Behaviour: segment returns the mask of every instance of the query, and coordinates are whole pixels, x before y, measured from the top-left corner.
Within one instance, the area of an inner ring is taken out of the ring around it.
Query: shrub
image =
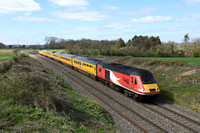
[[[0,92],[0,96],[1,98],[10,99],[15,99],[17,103],[20,103],[22,99],[23,100],[25,104],[31,107],[43,108],[45,110],[49,110],[54,107],[51,106],[54,101],[52,100],[54,99],[52,90],[51,89],[51,84],[46,80],[38,76],[31,76],[29,75],[21,79],[17,79],[14,81],[8,84],[3,83]]]

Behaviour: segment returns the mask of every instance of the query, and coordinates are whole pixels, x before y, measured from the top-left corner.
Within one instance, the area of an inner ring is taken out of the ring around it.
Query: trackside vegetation
[[[1,74],[0,87],[0,132],[110,132],[118,132],[113,125],[113,121],[109,113],[104,110],[101,106],[87,97],[79,94],[75,91],[60,77],[45,67],[37,61],[25,55],[19,56],[19,60],[15,61],[8,71]]]
[[[18,60],[17,59],[16,55],[15,50],[1,49],[0,50],[0,73],[5,72],[11,67],[14,62],[14,60]]]

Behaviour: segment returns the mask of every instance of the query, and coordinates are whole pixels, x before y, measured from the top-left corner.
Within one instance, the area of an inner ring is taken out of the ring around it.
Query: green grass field
[[[62,52],[65,53],[66,53],[66,49],[43,49],[45,50],[54,51],[62,53]],[[41,50],[37,49],[29,49],[25,51],[32,52],[37,52],[35,51],[39,52]]]
[[[48,49],[46,50],[59,52],[61,53],[62,52],[66,52],[66,49]]]
[[[196,65],[200,65],[200,58],[180,58],[176,57],[172,58],[173,57],[168,58],[160,57],[147,57],[145,58],[141,58],[144,59],[151,59],[163,61],[174,60],[181,61],[185,61],[189,63],[187,64]]]
[[[6,60],[10,59],[16,56],[15,55],[15,53],[14,55],[13,50],[7,49],[3,49],[1,50],[0,48],[0,64]]]

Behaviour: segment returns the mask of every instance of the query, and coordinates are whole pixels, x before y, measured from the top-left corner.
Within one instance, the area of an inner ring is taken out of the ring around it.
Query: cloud
[[[132,16],[141,15],[143,15],[151,13],[158,9],[157,7],[151,7],[147,8],[143,8],[139,10],[131,12],[122,12],[121,14]]]
[[[103,26],[103,28],[112,28],[116,29],[127,28],[131,27],[132,25],[124,23],[114,23],[107,25]]]
[[[184,0],[188,3],[192,3],[195,4],[196,3],[200,3],[200,0]]]
[[[115,6],[106,6],[105,5],[104,10],[118,10],[119,8]]]
[[[13,20],[21,21],[34,22],[57,22],[57,20],[50,19],[41,17],[37,17],[25,16],[19,16],[21,17],[13,18]]]
[[[99,28],[95,27],[78,27],[78,28],[64,29],[66,30],[54,31],[45,33],[44,37],[45,36],[57,36],[68,35],[72,35],[73,36],[74,35],[88,33],[97,32],[98,30],[97,29]],[[77,34],[74,34],[75,33]]]
[[[33,0],[1,0],[0,3],[0,14],[8,14],[18,12],[26,11],[28,12],[41,10],[41,9],[40,5]]]
[[[160,22],[169,21],[173,19],[169,16],[164,17],[162,16],[148,16],[146,17],[145,17],[133,19],[131,21],[135,23],[147,23]]]
[[[63,31],[58,32],[61,34],[77,33],[78,32],[92,32],[98,30],[96,28],[88,27],[78,27],[80,28],[75,28]]]
[[[95,21],[102,20],[108,17],[108,16],[95,11],[86,11],[78,12],[62,11],[54,11],[56,12],[52,12],[52,15],[59,18],[66,19],[72,19],[84,21]]]
[[[186,3],[196,7],[199,7],[200,5],[200,0],[184,0]]]
[[[182,17],[175,19],[175,21],[190,21],[199,20],[200,18],[200,14],[193,14],[191,15],[190,15]]]
[[[89,2],[86,0],[48,0],[51,2],[59,6],[68,6],[66,7],[73,6],[85,6],[89,5]]]

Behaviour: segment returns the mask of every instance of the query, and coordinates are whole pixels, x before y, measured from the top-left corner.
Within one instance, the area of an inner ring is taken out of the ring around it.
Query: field
[[[47,50],[52,51],[61,52],[59,53],[66,52],[66,49],[48,49]]]
[[[150,60],[154,59],[152,60],[166,61],[172,60],[177,61],[185,61],[189,64],[194,65],[200,65],[200,58],[176,58],[178,57],[173,58],[169,58],[155,57],[149,57],[145,58],[141,58],[144,59],[152,59]]]
[[[5,61],[14,57],[15,57],[15,53],[14,55],[13,50],[7,49],[0,49],[0,64]]]

